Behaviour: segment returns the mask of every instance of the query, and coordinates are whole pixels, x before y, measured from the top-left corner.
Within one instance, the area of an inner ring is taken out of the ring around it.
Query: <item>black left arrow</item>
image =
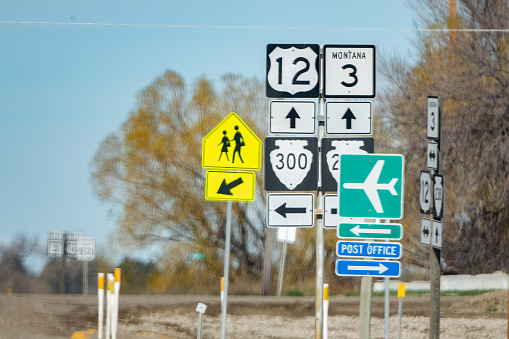
[[[304,207],[286,207],[286,202],[285,202],[275,210],[276,212],[285,218],[287,213],[306,213],[306,208]]]
[[[290,128],[296,128],[296,119],[300,119],[300,117],[297,112],[294,108],[293,106],[292,108],[288,114],[287,113],[286,119],[290,119]]]
[[[232,189],[238,186],[244,182],[240,176],[239,178],[235,180],[228,184],[226,183],[226,179],[223,179],[223,180],[218,191],[217,192],[218,194],[229,195],[233,195],[231,191],[231,189]]]
[[[349,107],[341,119],[346,119],[346,129],[352,129],[352,120],[356,119],[356,118],[352,111],[351,111]]]

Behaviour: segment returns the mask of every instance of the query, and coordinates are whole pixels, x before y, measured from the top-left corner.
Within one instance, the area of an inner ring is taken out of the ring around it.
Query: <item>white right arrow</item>
[[[380,262],[379,266],[368,267],[364,266],[347,266],[348,271],[349,270],[362,271],[379,271],[379,274],[381,274],[388,270],[388,268],[382,264]]]
[[[359,236],[360,233],[369,233],[374,234],[372,233],[379,234],[390,234],[392,230],[388,229],[372,229],[374,230],[368,229],[363,229],[358,225],[355,226],[355,227],[351,229],[351,232],[358,236]]]

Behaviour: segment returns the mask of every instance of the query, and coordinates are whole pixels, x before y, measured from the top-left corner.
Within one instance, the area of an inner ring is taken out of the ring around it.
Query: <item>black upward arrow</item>
[[[353,119],[357,119],[356,118],[350,109],[349,107],[341,119],[345,119],[347,120],[346,129],[350,129],[352,128],[351,125]]]
[[[217,192],[218,194],[229,195],[233,195],[231,191],[231,189],[243,183],[243,181],[241,177],[239,177],[239,178],[235,180],[228,184],[226,183],[226,179],[223,179],[223,180],[218,191]]]
[[[293,106],[292,108],[288,114],[287,113],[286,119],[290,119],[290,128],[296,128],[295,123],[296,125],[296,119],[300,119],[300,117],[297,112],[294,108]]]
[[[285,218],[287,213],[306,213],[306,208],[304,207],[286,207],[286,202],[285,202],[275,210],[276,212]]]

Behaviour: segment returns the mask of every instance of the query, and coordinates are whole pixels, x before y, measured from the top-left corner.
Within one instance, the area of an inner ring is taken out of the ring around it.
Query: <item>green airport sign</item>
[[[339,217],[355,217],[373,219],[399,219],[403,218],[404,184],[404,159],[403,155],[385,154],[342,154],[340,158],[339,185],[338,189],[339,197]]]

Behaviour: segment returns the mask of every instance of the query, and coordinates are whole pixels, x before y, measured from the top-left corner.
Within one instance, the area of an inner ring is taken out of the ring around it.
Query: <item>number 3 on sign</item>
[[[334,98],[371,98],[375,97],[375,45],[324,45],[324,96]]]
[[[269,44],[267,47],[267,72],[266,93],[268,97],[314,98],[318,97],[319,69],[319,45],[313,45]]]

